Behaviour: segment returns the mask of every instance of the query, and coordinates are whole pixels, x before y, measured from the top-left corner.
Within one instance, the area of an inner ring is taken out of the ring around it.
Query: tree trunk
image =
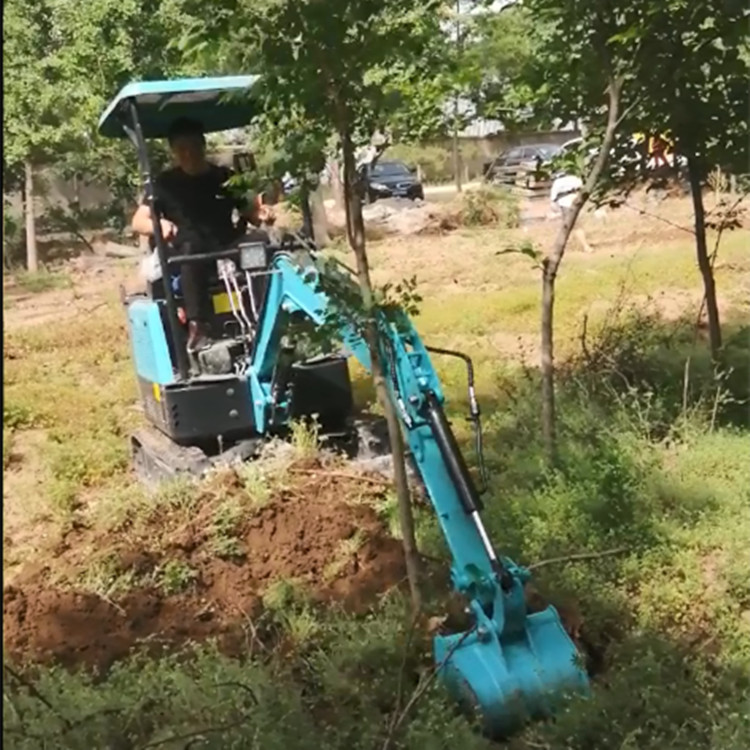
[[[454,104],[454,116],[453,139],[453,166],[456,191],[460,193],[462,192],[461,157],[458,130],[458,98],[456,97]]]
[[[341,179],[340,168],[338,160],[332,157],[329,161],[329,170],[331,181],[331,187],[336,208],[339,210],[346,210],[344,192]]]
[[[542,419],[543,441],[548,463],[551,467],[556,461],[556,412],[554,382],[554,350],[553,327],[554,301],[556,272],[560,262],[556,264],[548,257],[543,260],[542,281],[541,353],[542,391]],[[565,250],[564,245],[560,254],[560,261]]]
[[[609,101],[607,125],[600,150],[594,163],[570,209],[563,209],[563,219],[552,249],[551,253],[543,259],[542,269],[541,362],[542,388],[542,407],[541,412],[543,441],[548,464],[554,466],[557,458],[555,389],[554,378],[554,345],[553,328],[555,285],[557,274],[569,239],[582,208],[593,191],[605,167],[618,123],[618,114],[622,81],[611,78],[608,87]]]
[[[27,270],[33,273],[38,271],[38,259],[36,229],[34,206],[34,194],[33,165],[28,159],[25,163],[25,183],[24,187],[25,205],[26,251],[27,251]]]
[[[310,206],[312,215],[313,233],[316,246],[321,249],[327,246],[330,242],[330,238],[328,233],[327,216],[320,186],[319,184],[310,194]]]
[[[698,265],[703,279],[705,304],[707,313],[711,353],[713,359],[717,360],[722,344],[722,334],[718,309],[714,276],[707,248],[704,205],[702,193],[700,168],[695,156],[688,157],[688,170],[694,213],[694,223],[696,239],[696,249]]]
[[[366,248],[361,198],[355,186],[357,179],[353,144],[347,131],[341,134],[344,154],[344,191],[348,240],[355,255],[359,282],[365,309],[370,315],[365,331],[371,358],[371,370],[377,397],[385,414],[393,457],[395,485],[398,499],[399,517],[413,610],[417,613],[421,606],[421,594],[419,586],[419,564],[411,502],[406,470],[404,443],[400,425],[392,402],[389,395],[379,349],[376,323],[372,315],[374,300]]]

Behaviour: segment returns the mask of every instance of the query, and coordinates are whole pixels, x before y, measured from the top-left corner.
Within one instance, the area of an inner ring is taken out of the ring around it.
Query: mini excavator
[[[274,242],[247,236],[207,258],[202,255],[175,256],[161,235],[153,193],[146,139],[164,137],[172,121],[180,116],[199,120],[207,133],[246,126],[257,111],[252,104],[255,75],[130,83],[121,90],[100,118],[99,129],[104,136],[129,138],[137,149],[145,193],[156,229],[155,246],[162,273],[144,292],[124,297],[135,368],[149,427],[131,438],[136,471],[148,482],[183,473],[199,475],[221,460],[253,460],[264,440],[286,434],[294,421],[315,415],[323,435],[342,440],[357,451],[367,436],[357,429],[347,360],[351,355],[369,370],[371,353],[355,329],[342,322],[343,352],[333,355],[298,358],[286,339],[289,326],[297,319],[323,327],[331,303],[321,285],[324,274],[337,274],[337,283],[357,286],[348,269],[324,264],[305,233]],[[553,606],[530,614],[523,593],[530,572],[497,553],[481,520],[482,501],[444,412],[444,396],[428,350],[406,314],[402,310],[393,316],[378,313],[379,353],[386,368],[388,387],[416,470],[430,500],[452,556],[452,587],[466,599],[472,624],[465,632],[435,636],[434,657],[442,682],[462,707],[478,716],[484,731],[490,736],[507,736],[527,721],[552,715],[566,694],[587,694],[589,684],[576,650]],[[179,313],[179,286],[173,283],[182,263],[209,261],[217,267],[211,286],[214,341],[191,366],[186,351],[186,332]],[[479,411],[474,395],[470,359],[453,351],[431,350],[435,353],[460,355],[468,363],[471,414],[478,425]]]

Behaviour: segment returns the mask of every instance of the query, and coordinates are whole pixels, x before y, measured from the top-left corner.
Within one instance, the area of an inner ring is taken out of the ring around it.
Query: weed
[[[243,464],[237,468],[237,474],[247,494],[246,502],[251,512],[259,510],[267,505],[270,501],[272,497],[272,490],[268,475],[263,466],[263,462],[255,462],[251,461]]]
[[[3,423],[5,428],[12,429],[22,429],[34,427],[38,422],[38,417],[31,406],[25,403],[17,401],[12,398],[5,398],[3,405]]]
[[[298,611],[294,611],[286,612],[283,618],[285,630],[293,644],[298,648],[303,648],[311,644],[320,634],[324,627],[321,621],[310,608],[304,608]]]
[[[519,223],[520,212],[517,198],[509,192],[483,186],[475,190],[470,190],[463,193],[460,214],[461,223],[465,226],[470,227],[492,225],[499,225],[509,228],[516,228]]]
[[[15,274],[15,281],[18,286],[25,291],[31,293],[39,293],[56,289],[63,289],[72,287],[72,280],[67,274],[45,270],[41,270],[36,272],[22,271]]]
[[[137,576],[133,570],[122,571],[119,559],[114,553],[101,558],[90,565],[77,580],[77,587],[84,591],[97,595],[103,599],[108,600],[126,593],[137,584]]]
[[[262,599],[264,607],[271,612],[282,612],[307,603],[307,595],[303,584],[299,581],[286,579],[280,579],[271,583],[266,589],[263,594]]]
[[[350,538],[342,540],[338,545],[334,558],[325,568],[323,572],[323,581],[329,581],[334,580],[339,576],[359,550],[364,545],[367,540],[367,534],[358,528]]]
[[[158,587],[167,595],[173,595],[181,592],[185,590],[198,579],[198,572],[186,563],[178,560],[170,560],[155,570],[155,580]]]
[[[152,504],[153,510],[163,508],[169,511],[190,511],[198,504],[200,497],[198,483],[194,478],[187,476],[180,476],[160,484],[155,493]]]
[[[243,517],[243,508],[238,498],[229,498],[220,504],[214,512],[210,530],[211,537],[210,546],[211,551],[219,557],[227,559],[237,557],[242,554],[242,546],[240,540],[236,537]]]
[[[118,477],[110,484],[102,488],[101,494],[96,503],[94,514],[96,521],[112,532],[120,529],[133,519],[144,513],[149,514],[153,508],[153,500],[148,497],[143,487],[130,481]]]
[[[46,490],[50,507],[53,513],[64,520],[69,520],[76,509],[78,504],[78,488],[75,482],[65,479],[52,479],[47,485]]]
[[[293,422],[291,426],[291,443],[295,451],[298,458],[302,460],[313,458],[318,455],[320,448],[320,444],[319,435],[320,427],[315,416],[312,419],[307,421],[299,420]]]

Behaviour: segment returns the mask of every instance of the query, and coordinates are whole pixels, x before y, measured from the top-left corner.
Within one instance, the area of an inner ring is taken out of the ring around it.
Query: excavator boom
[[[401,310],[388,317],[380,310],[377,319],[381,359],[387,372],[389,394],[397,412],[415,464],[431,502],[452,557],[451,574],[453,587],[466,598],[473,625],[466,632],[434,638],[434,655],[439,672],[451,694],[465,706],[478,713],[486,733],[496,736],[506,735],[527,720],[550,715],[562,696],[572,692],[587,693],[588,679],[580,665],[576,650],[553,607],[531,614],[527,613],[523,588],[529,577],[528,571],[496,553],[480,518],[481,501],[443,410],[444,397],[427,349],[411,322]],[[279,253],[273,259],[267,296],[249,376],[256,421],[261,428],[284,405],[274,401],[272,382],[273,362],[289,314],[303,314],[319,325],[326,323],[331,301],[321,289],[321,267],[309,258],[300,265],[290,254]],[[369,371],[371,364],[369,349],[360,334],[345,320],[340,321],[339,336],[350,353]],[[338,274],[340,283],[356,283],[341,272],[328,269],[326,273]]]

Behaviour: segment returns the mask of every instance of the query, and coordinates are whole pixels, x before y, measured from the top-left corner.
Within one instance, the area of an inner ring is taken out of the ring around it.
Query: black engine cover
[[[345,432],[353,411],[353,397],[347,359],[338,355],[293,364],[290,377],[292,392],[290,413],[291,419],[300,419],[317,415],[317,419],[324,433]]]

